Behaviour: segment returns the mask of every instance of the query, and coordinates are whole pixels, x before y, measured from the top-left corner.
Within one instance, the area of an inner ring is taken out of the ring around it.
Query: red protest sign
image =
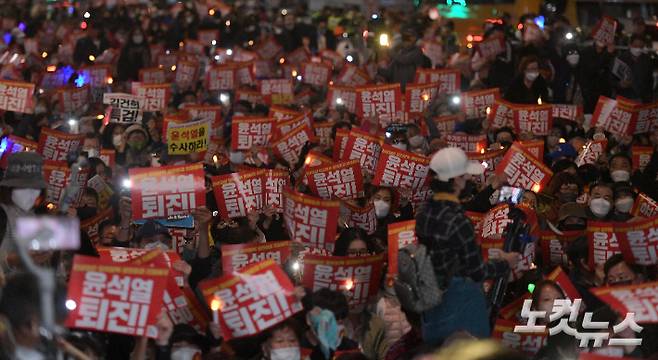
[[[176,70],[174,82],[181,88],[185,89],[189,88],[196,83],[198,78],[199,64],[198,62],[188,61],[178,61],[175,70]]]
[[[607,16],[603,16],[599,21],[592,31],[592,37],[595,41],[600,42],[606,45],[614,44],[615,34],[616,34],[617,22],[614,18]]]
[[[237,86],[253,86],[256,82],[256,78],[254,74],[254,67],[253,63],[241,63],[243,64],[234,65],[235,72],[235,76],[234,80],[237,84]],[[236,99],[240,99],[239,98],[236,92]],[[258,94],[259,98],[260,96],[259,92]]]
[[[553,173],[543,162],[536,158],[522,146],[516,142],[509,149],[496,169],[496,173],[500,176],[505,176],[510,186],[519,187],[537,193],[547,185]]]
[[[487,108],[491,108],[494,104],[494,100],[500,96],[499,88],[492,88],[483,90],[470,91],[462,93],[461,98],[462,109],[465,114],[467,119],[476,118],[484,118],[487,114]]]
[[[102,222],[113,219],[114,215],[114,209],[110,207],[104,210],[93,217],[80,222],[80,228],[83,233],[87,234],[90,240],[94,246],[98,246],[100,238],[99,230],[99,226]]]
[[[489,111],[485,110],[486,114],[490,127],[495,128],[500,128],[514,125],[514,104],[513,104],[502,99],[495,99]]]
[[[332,121],[325,121],[323,122],[314,122],[313,127],[314,133],[320,144],[324,146],[329,147],[332,145],[333,139],[331,138],[333,127],[335,123]]]
[[[324,288],[341,291],[345,294],[351,307],[366,304],[369,298],[377,295],[382,273],[384,258],[384,254],[366,256],[348,257],[339,257],[308,254],[304,257],[303,286],[314,291]]]
[[[263,173],[259,170],[246,172],[236,173],[212,177],[212,182],[213,190],[220,214],[224,219],[248,216],[247,213],[263,210],[264,194]]]
[[[509,204],[500,204],[487,212],[482,220],[481,231],[478,235],[483,242],[483,252],[485,249],[484,243],[494,241],[498,244],[502,244],[503,237],[503,233],[509,224],[510,224],[514,221],[509,218]],[[488,255],[488,251],[484,253]]]
[[[635,124],[637,117],[636,105],[625,101],[616,100],[601,96],[598,100],[591,122],[591,127],[599,127],[612,133],[618,135],[633,135]]]
[[[483,153],[487,147],[487,135],[467,135],[463,133],[459,134],[449,134],[444,137],[448,147],[453,147],[460,148],[468,153]]]
[[[99,158],[110,168],[114,168],[114,167],[116,163],[116,152],[115,150],[105,149],[101,149]]]
[[[548,135],[548,132],[552,127],[553,122],[551,105],[542,105],[519,106],[514,109],[514,121],[513,123],[516,134],[529,133],[536,135],[543,136]]]
[[[34,84],[7,80],[0,80],[0,109],[3,110],[21,113],[33,113],[34,109],[34,102],[33,97],[35,86]]]
[[[312,247],[333,251],[337,226],[340,205],[339,201],[325,200],[301,194],[288,189],[284,191],[284,218],[287,228],[292,240],[306,244]]]
[[[158,248],[151,250],[123,248],[105,248],[110,250],[110,255],[113,261],[118,262],[125,262],[130,265],[148,265],[154,267],[166,267],[170,268],[170,275],[175,281],[179,287],[184,287],[184,276],[182,272],[172,269],[172,264],[176,262],[183,261],[177,251],[173,250],[164,251]],[[98,251],[102,258],[107,258],[107,254],[102,254]],[[114,259],[120,259],[123,257],[127,261],[120,261]],[[136,250],[133,252],[130,250]]]
[[[166,78],[166,73],[164,69],[157,67],[152,68],[144,68],[139,70],[139,79],[140,83],[145,84],[163,84],[167,81]]]
[[[416,220],[409,220],[407,221],[393,223],[388,225],[388,276],[396,276],[398,273],[398,251],[408,245],[419,243],[415,232]]]
[[[390,187],[417,190],[421,189],[428,181],[429,161],[427,157],[413,153],[401,150],[387,144],[384,144],[372,184],[378,186],[386,186]]]
[[[630,264],[634,264],[646,266],[650,265],[654,265],[658,263],[658,255],[657,251],[658,243],[658,218],[655,217],[633,222],[616,223],[614,230],[618,238],[620,248],[626,262]]]
[[[82,87],[68,87],[57,89],[56,95],[58,100],[58,108],[61,113],[70,114],[78,114],[84,106],[89,103],[89,86],[86,85]]]
[[[266,102],[273,105],[284,104],[288,104],[294,101],[293,84],[291,79],[263,79],[258,82],[259,87],[259,91],[263,98]]]
[[[361,165],[364,170],[373,173],[375,172],[378,160],[380,156],[382,146],[384,142],[383,138],[371,135],[367,132],[357,129],[352,129],[349,133],[348,137],[344,138],[346,142],[340,159],[344,161],[358,159]],[[337,132],[336,143],[340,140]]]
[[[311,122],[311,118],[306,114],[300,114],[296,117],[288,120],[282,121],[275,123],[274,137],[280,137],[284,136],[290,132],[302,127],[308,127],[309,129],[313,127]]]
[[[161,310],[163,293],[166,286],[169,273],[169,268],[125,265],[119,265],[107,260],[91,257],[75,255],[69,281],[67,298],[76,302],[76,307],[68,315],[66,322],[67,327],[137,336],[146,336],[152,338],[157,336],[156,322]]]
[[[43,169],[44,178],[47,184],[46,202],[57,205],[60,201],[62,195],[66,186],[67,186],[69,181],[70,169],[68,166],[66,161],[62,161],[44,160]]]
[[[567,275],[562,269],[562,267],[558,266],[551,273],[546,276],[546,280],[554,281],[564,292],[567,297],[572,300],[576,299],[581,298],[581,296],[576,288]]]
[[[306,84],[322,87],[326,86],[328,84],[332,71],[332,67],[323,63],[302,63],[301,68],[302,82]]]
[[[103,88],[112,83],[110,81],[112,73],[111,65],[93,65],[91,66],[86,66],[79,71],[84,77],[84,78],[89,81],[85,82],[91,86],[89,87],[96,88]]]
[[[370,82],[370,78],[367,72],[363,70],[355,65],[351,64],[344,64],[341,72],[336,78],[336,84],[344,86],[353,87],[363,86]]]
[[[481,42],[476,45],[476,50],[482,58],[487,59],[494,59],[498,55],[506,51],[506,45],[503,37],[496,37],[491,37]]]
[[[528,141],[521,141],[519,142],[522,147],[523,147],[530,153],[538,159],[540,159],[540,160],[544,158],[544,150],[545,146],[544,144],[544,140],[532,140]]]
[[[356,92],[353,87],[345,86],[330,85],[327,94],[327,103],[330,110],[335,110],[339,108],[343,108],[351,113],[356,113]]]
[[[255,51],[261,59],[269,60],[273,58],[283,50],[283,49],[274,38],[275,37],[270,37],[258,46]]]
[[[310,150],[307,155],[304,162],[304,173],[310,169],[315,167],[334,164],[333,159],[329,158],[321,153],[314,150]]]
[[[658,299],[655,295],[658,291],[658,282],[650,282],[636,285],[605,287],[591,289],[592,293],[618,313],[623,314],[634,313],[634,319],[636,323],[658,323],[658,313],[657,309],[658,303]]]
[[[461,74],[459,70],[453,69],[428,69],[418,68],[416,71],[415,82],[419,84],[435,84],[436,88],[438,94],[450,94],[459,93],[461,86]]]
[[[616,254],[620,254],[621,252],[618,240],[612,223],[603,222],[589,221],[587,227],[587,231],[589,254],[589,266],[593,268],[596,265],[603,266],[609,258]]]
[[[450,134],[454,132],[457,124],[459,120],[458,115],[443,115],[439,116],[433,117],[432,121],[433,121],[440,133],[446,133]]]
[[[290,109],[286,107],[282,106],[272,105],[269,110],[268,116],[275,118],[277,123],[286,121],[294,119],[304,114],[301,112]]]
[[[248,117],[234,117],[232,123],[231,146],[232,150],[248,150],[255,146],[265,146],[268,144],[275,120],[272,118]]]
[[[595,164],[600,156],[606,152],[607,144],[607,140],[594,140],[587,142],[584,149],[581,150],[578,156],[575,161],[576,165],[581,166],[587,164]]]
[[[164,166],[159,168],[134,168],[129,170],[129,174],[132,185],[131,189],[132,211],[133,219],[170,218],[187,215],[191,210],[205,205],[205,184],[203,166],[201,162],[197,164]]]
[[[145,99],[145,103],[143,111],[163,111],[166,109],[171,97],[171,84],[152,84],[132,83],[132,94]]]
[[[427,109],[429,105],[436,97],[438,92],[438,88],[436,83],[431,83],[429,84],[407,84],[405,91],[405,97],[406,111],[410,114],[422,114]]]
[[[283,212],[283,193],[285,188],[289,185],[290,179],[289,173],[285,170],[267,169],[269,170],[264,170],[265,196],[265,206],[274,208],[279,212]]]
[[[644,193],[640,193],[635,200],[635,202],[631,213],[633,216],[652,217],[658,215],[658,203],[650,197]]]
[[[191,120],[201,120],[210,121],[211,125],[211,129],[215,137],[218,133],[215,129],[223,129],[222,107],[215,105],[208,105],[186,104],[183,108],[184,111],[187,112],[188,116]]]
[[[341,215],[345,216],[346,220],[347,226],[363,229],[369,236],[375,233],[377,226],[377,219],[374,204],[370,203],[363,207],[356,206],[348,202],[344,202],[341,211]]]
[[[70,134],[50,129],[51,128],[42,128],[39,138],[38,148],[37,152],[43,156],[44,160],[65,161],[69,153],[75,153],[79,151],[81,147],[84,138],[84,134]]]
[[[633,170],[638,170],[643,171],[650,161],[655,149],[651,146],[632,146],[631,152],[632,156]]]
[[[334,161],[338,161],[342,159],[345,152],[348,140],[349,140],[350,130],[345,128],[337,128],[336,131],[335,139],[334,143],[332,156]]]
[[[634,133],[637,134],[651,132],[658,130],[658,101],[649,104],[643,105],[638,105],[638,109],[637,122]]]
[[[163,304],[168,316],[174,325],[185,324],[192,326],[199,334],[205,334],[209,320],[206,314],[206,310],[202,307],[193,291],[188,287],[183,289],[179,289],[171,278],[169,278],[169,283],[163,294]]]
[[[383,128],[392,123],[396,122],[396,119],[401,118],[402,109],[401,104],[402,98],[400,84],[394,84],[392,85],[382,85],[358,87],[356,90],[356,114],[360,119],[376,118],[381,127]]]
[[[205,77],[205,84],[207,89],[211,91],[230,90],[235,89],[236,78],[236,74],[235,67],[231,65],[222,65],[210,67],[207,71]]]
[[[543,260],[543,264],[551,266],[569,266],[565,248],[568,248],[569,244],[580,236],[584,236],[584,232],[580,231],[573,231],[565,232],[560,235],[548,230],[540,231],[540,236],[539,241]]]
[[[358,160],[352,160],[350,161],[328,165],[315,167],[306,171],[306,178],[309,187],[314,194],[324,199],[338,198],[343,200],[348,199],[354,199],[364,196],[364,187],[360,164]]]
[[[199,286],[206,301],[216,313],[215,320],[219,322],[222,335],[225,341],[246,336],[258,334],[282,322],[302,310],[302,306],[295,297],[293,285],[283,270],[273,260],[267,260],[249,266],[238,272],[228,274],[218,279],[213,279],[202,281]]]
[[[315,135],[309,125],[304,125],[287,133],[272,144],[272,147],[275,153],[289,164],[291,168],[298,162],[301,151],[305,144],[313,140]]]
[[[573,121],[577,121],[583,114],[583,110],[582,106],[578,105],[564,104],[551,104],[552,110],[552,115],[554,119],[557,118]]]
[[[497,319],[492,334],[492,338],[497,339],[506,347],[517,350],[529,355],[535,355],[540,349],[546,345],[548,338],[548,334],[544,333],[518,333],[513,331],[516,325],[525,325],[514,320]]]
[[[484,175],[485,179],[492,174],[498,169],[501,162],[507,150],[505,149],[498,149],[490,151],[485,150],[485,153],[467,153],[469,160],[479,161],[485,169]]]
[[[268,259],[273,260],[276,264],[281,265],[285,264],[291,256],[291,241],[273,241],[265,243],[256,243],[229,245],[221,245],[221,250],[222,258],[221,260],[223,273],[228,274],[236,272],[248,266]]]

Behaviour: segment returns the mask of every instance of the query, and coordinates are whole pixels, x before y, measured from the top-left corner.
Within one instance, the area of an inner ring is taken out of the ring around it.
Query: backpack
[[[444,292],[440,287],[429,254],[425,245],[421,244],[411,244],[399,250],[398,257],[398,276],[394,283],[394,288],[402,306],[404,308],[417,313],[421,313],[434,307],[440,304]]]

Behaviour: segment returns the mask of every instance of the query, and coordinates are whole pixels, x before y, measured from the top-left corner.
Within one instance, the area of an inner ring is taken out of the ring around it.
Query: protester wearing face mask
[[[539,97],[545,102],[548,100],[548,90],[546,81],[540,74],[540,60],[535,56],[527,56],[521,60],[518,70],[518,74],[510,86],[504,97],[505,99],[514,103],[533,104],[537,104]]]
[[[616,254],[609,258],[604,264],[605,282],[606,286],[616,286],[640,284],[642,280],[635,270],[633,269],[625,262],[622,254]]]
[[[9,155],[8,166],[0,183],[0,228],[4,229],[0,243],[0,265],[5,274],[11,273],[14,266],[19,263],[18,256],[16,252],[15,223],[17,218],[34,214],[33,210],[37,200],[47,186],[42,173],[43,160],[40,155],[30,152],[20,152]]]
[[[87,153],[87,158],[98,157],[100,156],[100,143],[98,138],[92,133],[88,133],[85,137],[83,142],[82,151]]]
[[[135,235],[134,240],[138,247],[149,250],[159,248],[157,249],[168,250],[171,244],[171,236],[167,228],[153,220],[148,220],[141,226]]]
[[[557,225],[559,230],[567,232],[570,231],[584,231],[587,226],[587,216],[586,209],[580,204],[574,202],[570,202],[562,205],[559,210],[558,215],[558,221]]]
[[[374,205],[377,219],[377,229],[372,238],[381,239],[387,239],[387,231],[388,225],[395,222],[413,219],[413,209],[410,203],[397,195],[393,189],[386,187],[374,188],[371,198]]]
[[[609,172],[610,178],[614,183],[621,182],[627,182],[631,181],[632,162],[631,158],[627,155],[622,153],[618,153],[609,158]]]
[[[301,360],[301,352],[297,324],[292,320],[288,320],[268,330],[264,336],[266,340],[261,344],[262,354],[261,360]]]
[[[580,53],[576,45],[569,45],[563,49],[564,57],[558,60],[555,65],[556,71],[555,78],[553,82],[553,101],[557,103],[565,103],[569,104],[582,105],[583,101],[583,90],[581,85],[582,77],[582,63],[580,60]]]
[[[127,128],[124,134],[126,141],[125,152],[117,152],[117,163],[122,164],[127,167],[148,167],[151,163],[152,157],[148,147],[149,143],[149,137],[147,132],[140,124],[134,124]]]
[[[186,324],[178,324],[174,326],[173,331],[169,340],[169,343],[171,347],[171,360],[187,360],[200,359],[202,356],[207,346],[205,337],[196,332],[194,328]]]
[[[151,58],[150,49],[143,33],[141,29],[137,28],[130,35],[127,42],[124,46],[119,57],[117,65],[118,79],[121,81],[139,81],[139,70],[150,66],[151,62]]]
[[[603,183],[597,183],[590,187],[587,214],[589,220],[604,221],[612,221],[613,198],[613,190],[610,185]]]
[[[618,80],[617,87],[618,96],[622,96],[629,99],[646,103],[652,101],[654,81],[653,72],[653,66],[651,58],[644,50],[645,44],[644,38],[639,35],[633,35],[631,38],[628,51],[622,53],[617,60],[623,62],[627,68],[627,73],[622,75],[620,80],[618,75],[614,79]]]

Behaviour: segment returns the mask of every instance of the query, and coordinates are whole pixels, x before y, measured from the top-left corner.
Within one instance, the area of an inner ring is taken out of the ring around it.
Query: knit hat
[[[8,166],[3,178],[0,182],[0,186],[16,188],[25,188],[44,189],[48,186],[44,180],[42,169],[43,161],[41,155],[33,152],[19,152],[10,155],[8,158]]]

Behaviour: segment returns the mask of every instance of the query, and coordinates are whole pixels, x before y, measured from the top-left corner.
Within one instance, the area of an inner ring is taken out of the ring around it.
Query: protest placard
[[[348,199],[354,199],[364,196],[364,185],[359,160],[353,160],[345,162],[315,167],[306,171],[306,177],[309,187],[314,194],[324,199],[338,198],[343,200]]]
[[[401,118],[402,106],[401,107],[402,97],[400,88],[400,84],[393,84],[391,85],[381,85],[357,87],[356,92],[356,114],[360,119],[376,118],[382,128],[383,128]]]
[[[621,250],[619,244],[614,228],[613,223],[593,221],[589,221],[587,225],[587,231],[589,254],[588,258],[590,267],[594,268],[595,265],[602,266],[604,265],[606,261],[616,254],[620,254]]]
[[[409,189],[413,191],[420,190],[429,180],[428,176],[429,172],[429,159],[424,156],[401,150],[384,143],[380,158],[378,162],[372,184],[378,186],[386,186],[396,188]]]
[[[288,231],[291,237],[291,240],[299,242],[312,247],[333,251],[334,247],[337,224],[339,214],[340,202],[332,200],[324,200],[292,191],[291,189],[284,190],[284,220]]]
[[[223,274],[229,274],[238,271],[250,265],[270,259],[279,265],[283,265],[287,262],[291,255],[291,241],[271,241],[273,242],[261,243],[237,244],[222,244],[221,247]]]
[[[120,123],[128,123],[126,124],[141,122],[142,116],[141,110],[145,105],[145,98],[129,94],[119,93],[105,93],[103,96],[103,104],[110,105],[111,109],[109,122]]]
[[[166,131],[166,135],[168,154],[173,155],[183,155],[202,152],[207,150],[210,139],[211,125],[210,121],[206,120],[200,120],[196,121],[183,123],[167,122]]]
[[[34,110],[34,102],[33,97],[35,86],[34,84],[7,80],[0,80],[0,109],[2,110],[11,111],[19,113],[26,113],[31,114]]]
[[[419,84],[436,84],[437,94],[454,94],[459,92],[461,87],[461,75],[458,69],[427,69],[419,68],[416,69],[415,82]]]
[[[516,141],[506,153],[496,170],[496,174],[500,176],[505,176],[510,186],[519,187],[537,193],[547,185],[553,175],[552,171],[540,160],[536,158],[527,150]]]
[[[212,182],[213,190],[220,214],[224,219],[247,216],[248,213],[262,210],[264,204],[265,188],[264,184],[263,171],[259,170],[243,172],[216,176],[212,178]]]
[[[38,148],[37,152],[43,156],[44,160],[65,161],[70,153],[77,153],[81,148],[84,137],[84,134],[70,134],[48,128],[42,128],[39,138]]]
[[[231,148],[234,150],[248,150],[255,146],[266,146],[268,143],[273,130],[273,126],[276,120],[274,118],[248,117],[241,117],[235,116],[232,121]]]

